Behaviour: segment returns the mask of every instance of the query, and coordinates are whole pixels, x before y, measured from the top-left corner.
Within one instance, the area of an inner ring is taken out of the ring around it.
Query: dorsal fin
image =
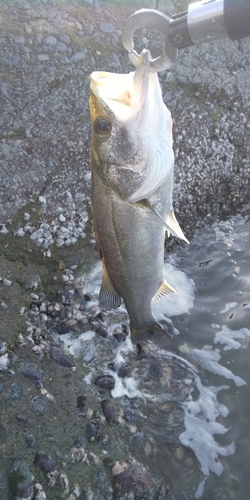
[[[157,303],[164,297],[170,293],[175,292],[173,293],[177,293],[174,288],[173,288],[164,280],[160,286],[156,294],[155,295],[152,299],[152,305],[156,304]]]
[[[99,296],[99,301],[100,309],[105,310],[109,310],[114,309],[120,306],[121,302],[121,298],[116,289],[111,279],[105,266],[105,264],[103,260],[102,261],[103,265],[102,278],[102,282],[100,291]]]

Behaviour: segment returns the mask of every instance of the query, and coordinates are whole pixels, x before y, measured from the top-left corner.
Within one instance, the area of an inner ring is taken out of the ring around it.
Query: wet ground
[[[0,499],[12,498],[8,482],[20,477],[20,468],[28,466],[34,476],[33,483],[27,470],[21,473],[28,480],[18,493],[22,497],[45,498],[39,485],[32,491],[32,484],[41,483],[48,498],[80,498],[97,500],[122,496],[111,471],[119,460],[118,473],[124,462],[132,467],[134,463],[142,469],[132,469],[128,498],[167,498],[177,483],[176,498],[192,498],[199,484],[197,480],[185,491],[185,482],[201,468],[192,450],[181,444],[178,437],[184,425],[184,412],[170,402],[163,402],[161,412],[168,415],[168,422],[177,422],[175,438],[167,440],[167,454],[161,460],[164,470],[155,468],[157,447],[151,434],[143,436],[144,415],[140,407],[141,397],[112,398],[107,390],[86,383],[92,358],[100,356],[106,366],[111,352],[119,345],[118,337],[103,339],[103,332],[93,338],[85,362],[74,357],[74,367],[66,365],[72,361],[51,348],[59,339],[51,333],[66,335],[72,330],[77,338],[80,332],[102,328],[111,335],[114,328],[97,317],[99,311],[84,278],[97,261],[89,216],[90,183],[89,160],[90,126],[88,110],[89,74],[96,69],[123,72],[132,71],[121,43],[122,23],[136,7],[115,2],[65,2],[0,0],[0,340],[1,367],[0,377],[1,404],[0,449]],[[195,229],[240,210],[249,197],[249,121],[250,83],[249,67],[250,47],[248,39],[240,42],[221,41],[213,45],[182,51],[171,71],[161,75],[164,100],[171,111],[174,123],[175,179],[174,207],[185,233],[191,239]],[[146,375],[158,385],[159,381],[185,380],[178,358],[173,358],[164,377],[156,361],[158,354],[150,351],[143,362],[143,354],[133,349],[128,354],[129,366],[140,374],[136,378],[146,383]],[[229,475],[225,475],[226,491],[220,482],[216,483],[214,498],[239,498],[239,490]],[[53,458],[52,479],[45,476],[46,471],[34,466],[33,461],[39,449]],[[116,423],[107,424],[101,406],[102,399],[112,399]],[[190,381],[171,387],[172,395],[186,397]],[[172,14],[182,9],[184,2],[160,2],[159,8],[168,8]],[[122,310],[117,333],[127,334],[127,317]],[[149,419],[157,422],[158,414],[154,403],[147,410]],[[86,429],[87,423],[93,423],[94,438],[89,442]],[[247,464],[249,450],[240,445],[240,453]],[[152,41],[152,34],[144,30],[143,44]],[[99,367],[94,376],[108,375]],[[168,472],[163,464],[173,456]],[[248,425],[244,409],[241,425]],[[192,349],[198,346],[195,332]],[[248,492],[243,485],[241,499]],[[137,44],[142,48],[142,39],[138,37]],[[172,352],[179,354],[174,342]],[[173,428],[164,426],[166,434]],[[187,330],[194,332],[193,324]],[[176,246],[170,241],[169,249]]]

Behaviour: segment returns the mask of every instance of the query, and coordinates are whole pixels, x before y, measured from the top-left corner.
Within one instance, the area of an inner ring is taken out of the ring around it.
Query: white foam
[[[72,333],[68,333],[63,335],[60,335],[55,333],[53,334],[53,338],[55,341],[59,341],[67,352],[68,353],[74,356],[79,357],[86,346],[86,342],[90,340],[95,336],[95,332],[93,330],[89,330],[87,331],[82,333],[77,335],[78,336],[72,336]]]
[[[211,471],[220,476],[224,468],[218,458],[220,456],[227,456],[235,453],[235,446],[233,442],[227,446],[222,446],[216,442],[213,436],[215,434],[224,434],[228,430],[221,424],[215,421],[219,415],[226,416],[228,413],[228,408],[219,403],[216,396],[219,390],[228,388],[226,385],[218,388],[212,387],[204,387],[201,382],[198,376],[196,376],[196,384],[200,394],[196,401],[191,400],[182,404],[185,414],[185,419],[184,421],[186,430],[180,436],[180,440],[183,445],[191,448],[195,454],[200,463],[202,472],[206,475]]]
[[[194,360],[199,362],[201,366],[212,373],[223,376],[227,379],[232,379],[237,386],[242,386],[247,384],[241,377],[235,375],[228,369],[219,364],[218,362],[221,358],[220,351],[217,349],[213,350],[212,346],[206,345],[200,350],[196,349],[193,349],[189,352]]]
[[[154,315],[157,319],[163,315],[169,317],[176,316],[180,315],[184,313],[188,313],[193,306],[195,295],[195,285],[193,280],[189,278],[184,272],[180,270],[176,267],[174,259],[170,257],[169,262],[164,264],[164,277],[169,284],[176,290],[177,294],[171,293],[168,295],[157,304],[153,306]]]
[[[220,311],[220,315],[221,314],[228,312],[231,309],[235,308],[238,304],[237,302],[229,302],[231,303],[226,303],[225,307],[224,309]]]
[[[224,350],[226,351],[232,349],[238,349],[241,347],[241,343],[233,339],[237,339],[244,340],[247,338],[245,337],[250,337],[250,330],[246,328],[243,328],[236,331],[231,329],[225,325],[222,325],[222,329],[218,332],[215,334],[214,343],[217,344],[219,343],[225,345]]]
[[[111,390],[111,394],[113,398],[122,397],[122,396],[126,396],[129,398],[144,398],[144,396],[142,392],[138,389],[139,381],[140,380],[136,380],[132,377],[119,378],[117,374],[113,371],[112,374],[115,379],[115,385],[114,389]]]
[[[202,496],[204,492],[205,483],[207,478],[205,477],[199,484],[197,489],[194,495],[194,498],[197,499],[201,497],[202,497]]]

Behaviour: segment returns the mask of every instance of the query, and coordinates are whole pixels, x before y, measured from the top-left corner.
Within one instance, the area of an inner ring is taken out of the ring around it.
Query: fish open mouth
[[[138,61],[138,65],[135,71],[125,74],[118,74],[109,72],[97,71],[93,72],[90,77],[90,86],[91,90],[96,97],[104,102],[117,118],[126,120],[142,110],[147,101],[150,75],[150,67],[151,55],[149,51],[144,49]]]

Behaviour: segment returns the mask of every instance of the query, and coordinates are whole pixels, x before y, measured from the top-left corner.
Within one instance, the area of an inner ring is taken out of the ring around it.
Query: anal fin
[[[170,285],[164,280],[160,286],[157,292],[152,299],[152,305],[156,304],[157,303],[163,298],[170,293],[175,292],[173,293],[177,293],[174,288]]]
[[[114,309],[119,307],[121,303],[121,298],[116,289],[109,275],[104,262],[102,261],[103,265],[102,278],[102,283],[99,295],[99,301],[100,309],[105,310],[109,310]]]

